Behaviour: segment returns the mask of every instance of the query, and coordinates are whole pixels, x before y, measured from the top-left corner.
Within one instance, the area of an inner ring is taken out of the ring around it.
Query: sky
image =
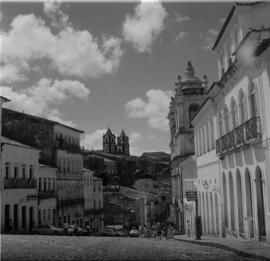
[[[188,61],[192,62],[196,75],[201,79],[206,74],[210,83],[217,80],[217,64],[216,57],[211,48],[232,6],[232,3],[211,2],[207,3],[163,2],[148,3],[134,2],[105,3],[83,2],[61,2],[49,1],[45,2],[0,2],[0,30],[1,44],[0,77],[1,95],[12,100],[5,107],[58,121],[84,131],[81,144],[90,149],[102,149],[102,136],[108,127],[118,136],[123,128],[130,139],[130,152],[135,156],[147,151],[162,151],[169,152],[169,129],[167,117],[170,100],[178,74],[183,75]]]

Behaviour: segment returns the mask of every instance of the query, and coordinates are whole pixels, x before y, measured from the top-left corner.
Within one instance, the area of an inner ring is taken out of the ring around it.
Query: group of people
[[[153,223],[151,226],[147,225],[139,226],[139,235],[140,237],[151,238],[155,238],[155,240],[170,239],[172,239],[175,231],[174,227],[172,225],[162,224],[158,222],[157,223]]]

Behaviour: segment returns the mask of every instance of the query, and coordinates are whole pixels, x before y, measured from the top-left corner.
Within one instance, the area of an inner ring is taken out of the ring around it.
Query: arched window
[[[256,88],[254,82],[251,82],[250,86],[249,87],[249,98],[250,114],[250,118],[252,118],[258,115],[257,99],[257,95]]]
[[[237,125],[237,108],[236,103],[233,97],[231,100],[230,108],[231,106],[231,119],[232,129],[234,129]]]
[[[225,107],[224,110],[224,121],[225,133],[228,133],[230,128],[229,125],[229,112],[227,107]]]
[[[220,138],[223,134],[223,119],[221,111],[219,113],[218,120],[219,130]]]
[[[246,101],[245,96],[242,90],[242,88],[239,92],[239,115],[240,123],[244,123],[244,122],[246,119]]]
[[[191,124],[191,120],[193,117],[196,111],[198,110],[199,106],[198,104],[191,104],[189,107],[189,114],[190,128],[193,128],[193,125]]]

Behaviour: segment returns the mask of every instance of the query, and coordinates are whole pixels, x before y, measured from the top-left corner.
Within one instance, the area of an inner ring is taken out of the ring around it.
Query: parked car
[[[104,229],[102,233],[103,236],[116,236],[114,229],[110,228],[104,228]]]
[[[137,229],[131,229],[129,233],[129,237],[139,237],[139,233]]]
[[[119,230],[115,230],[114,234],[115,232],[115,236],[122,237],[127,237],[128,235],[128,231],[126,231],[122,229],[117,229]]]
[[[82,228],[77,226],[77,232],[75,232],[75,226],[73,225],[69,225],[67,230],[67,234],[70,235],[81,235],[79,236],[83,235],[87,235],[88,234],[87,230],[86,230]]]
[[[38,226],[33,228],[32,232],[35,234],[48,235],[63,235],[64,233],[64,229],[55,227],[56,226],[50,225],[40,225]]]

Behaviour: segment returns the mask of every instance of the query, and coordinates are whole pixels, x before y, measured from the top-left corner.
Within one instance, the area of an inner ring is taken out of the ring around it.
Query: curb
[[[209,242],[204,242],[195,240],[183,239],[176,238],[174,237],[175,240],[183,242],[187,242],[200,245],[208,246],[217,248],[233,252],[239,256],[251,258],[262,261],[270,261],[270,258],[263,256],[247,252],[240,250],[230,246],[224,245],[219,243]]]

